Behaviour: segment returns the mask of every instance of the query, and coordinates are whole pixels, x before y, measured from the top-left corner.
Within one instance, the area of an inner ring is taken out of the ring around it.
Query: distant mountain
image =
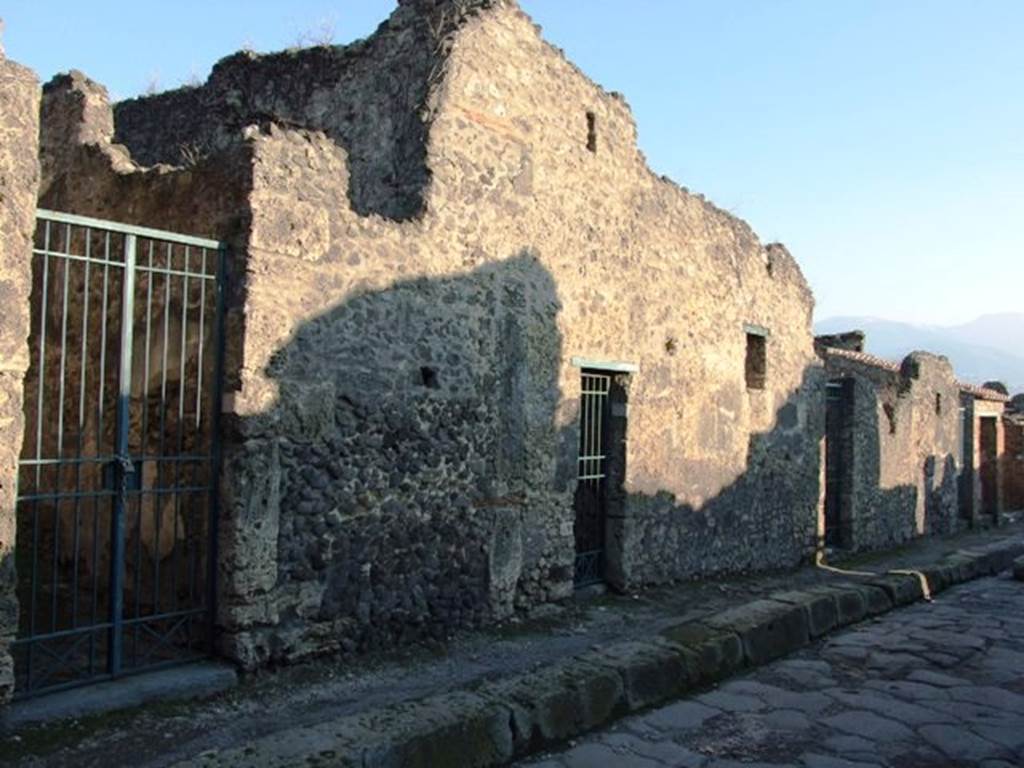
[[[922,350],[944,355],[950,359],[959,379],[976,384],[994,380],[1003,381],[1012,393],[1024,392],[1024,313],[987,314],[965,324],[949,327],[918,325],[868,317],[832,317],[815,323],[815,333],[833,333],[857,329],[866,332],[866,351],[878,356],[898,361],[911,351]]]

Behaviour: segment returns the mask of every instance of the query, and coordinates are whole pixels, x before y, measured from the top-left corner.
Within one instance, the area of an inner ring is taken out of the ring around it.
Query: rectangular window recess
[[[751,335],[766,337],[770,336],[770,332],[769,329],[763,326],[754,324],[744,324],[744,332]]]
[[[573,366],[581,368],[615,372],[639,372],[639,365],[634,363],[621,361],[604,361],[575,356],[570,361]]]

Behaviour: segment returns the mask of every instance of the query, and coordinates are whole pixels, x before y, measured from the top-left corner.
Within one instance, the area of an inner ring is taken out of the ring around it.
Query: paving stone
[[[919,682],[883,680],[869,680],[864,683],[864,688],[878,690],[910,702],[917,702],[946,701],[950,699],[948,691],[934,686]]]
[[[773,685],[763,683],[752,680],[731,681],[720,689],[726,692],[754,696],[765,702],[770,708],[791,709],[798,710],[808,714],[818,714],[833,703],[831,699],[823,694],[812,691],[793,691]]]
[[[721,710],[697,701],[682,701],[661,708],[649,714],[637,718],[637,723],[661,731],[684,731],[702,726],[706,720],[721,714]]]
[[[560,757],[566,768],[606,768],[613,766],[624,768],[663,768],[662,764],[654,760],[634,755],[620,753],[605,745],[598,743],[586,743],[571,749]]]
[[[705,694],[697,698],[697,702],[714,707],[727,712],[757,712],[766,708],[766,702],[753,696],[731,693],[721,690]]]
[[[907,681],[923,683],[931,686],[935,686],[945,688],[966,685],[967,681],[962,678],[952,676],[926,669],[915,670],[907,676]]]
[[[957,687],[948,689],[950,697],[956,701],[970,702],[1013,712],[1024,712],[1024,696],[998,687],[990,686],[969,686],[967,687]],[[1018,674],[1024,675],[1024,670],[1017,670]]]
[[[912,727],[927,724],[956,722],[956,718],[952,715],[903,701],[877,693],[867,692],[852,693],[844,691],[838,691],[831,694],[836,700],[849,707],[871,711]]]
[[[653,759],[674,768],[699,768],[707,761],[707,757],[684,747],[672,740],[663,740],[655,743],[643,743],[633,750],[642,757]]]
[[[928,725],[919,729],[918,733],[928,742],[933,745],[949,758],[975,762],[988,758],[1001,758],[1009,756],[1008,751],[1004,746],[996,744],[980,737],[963,727],[943,725]]]
[[[823,745],[831,751],[841,754],[864,753],[871,753],[877,751],[877,746],[872,742],[859,736],[841,735],[834,735],[824,740]]]
[[[761,721],[774,730],[793,731],[800,731],[807,730],[813,727],[813,724],[806,714],[798,710],[782,709],[776,709],[760,715]]]
[[[823,719],[823,723],[847,733],[860,736],[875,741],[889,741],[904,740],[912,737],[913,733],[910,729],[903,725],[884,718],[872,712],[861,710],[850,710]]]
[[[976,724],[969,725],[970,729],[983,738],[1017,752],[1023,752],[1020,756],[1024,760],[1024,712],[1018,712],[1020,724],[1016,727]]]
[[[862,762],[831,756],[816,754],[806,754],[801,756],[801,760],[807,768],[876,768],[881,764],[877,763]]]

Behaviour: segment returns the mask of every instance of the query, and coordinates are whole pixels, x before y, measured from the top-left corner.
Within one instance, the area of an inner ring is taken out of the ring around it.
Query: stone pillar
[[[14,685],[13,662],[8,648],[16,632],[18,615],[14,558],[15,536],[15,498],[18,460],[23,431],[22,386],[29,359],[27,340],[30,320],[29,300],[31,288],[31,246],[39,181],[38,150],[39,84],[33,72],[5,58],[0,50],[0,224],[0,388],[0,705],[10,699]]]

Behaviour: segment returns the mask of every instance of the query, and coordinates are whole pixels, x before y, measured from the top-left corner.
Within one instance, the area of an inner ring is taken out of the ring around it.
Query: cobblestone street
[[[919,604],[835,635],[799,653],[732,680],[711,691],[623,721],[607,731],[579,741],[566,751],[520,764],[534,768],[580,768],[609,765],[616,768],[798,766],[809,768],[858,768],[877,765],[898,768],[1012,767],[1024,764],[1024,583],[988,578],[945,592],[929,604]]]

